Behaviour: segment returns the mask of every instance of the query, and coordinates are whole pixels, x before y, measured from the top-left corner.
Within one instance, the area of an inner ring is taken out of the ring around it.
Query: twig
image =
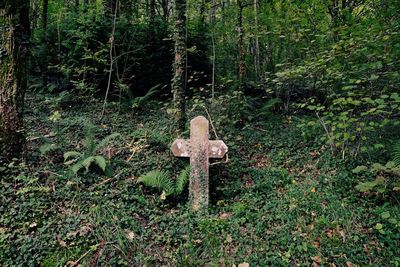
[[[203,108],[205,109],[205,113],[206,112],[208,117],[213,131],[216,138],[216,139],[220,139],[219,138],[218,136],[212,120],[211,116],[208,111],[206,107],[204,105]]]
[[[318,113],[319,112],[315,112],[316,115],[328,137],[332,153],[336,152],[335,151],[335,148],[333,140],[333,138],[332,138],[330,133],[326,126],[325,122],[324,122],[323,118],[320,117]]]
[[[122,171],[118,173],[118,174],[111,178],[106,179],[98,183],[93,185],[90,189],[92,190],[97,187],[100,186],[101,186],[105,184],[118,178],[123,172]]]
[[[94,250],[92,248],[90,249],[86,252],[77,260],[72,263],[72,266],[74,267],[78,265],[78,263],[90,253]],[[96,247],[98,246],[97,244]],[[68,266],[67,264],[66,266]]]
[[[228,154],[230,153],[226,153],[225,156],[225,160],[223,160],[209,164],[211,165],[209,166],[213,166],[221,164],[227,164],[230,160],[229,161],[229,156]]]
[[[51,138],[56,136],[56,134],[52,133],[45,135],[41,137],[40,136],[36,137],[29,138],[28,141],[34,141],[39,139],[43,137],[46,138]]]
[[[205,109],[205,113],[206,112],[209,119],[210,123],[211,126],[213,131],[216,138],[217,139],[219,139],[210,114],[209,113],[206,107],[202,107]],[[220,164],[225,164],[229,162],[229,157],[227,152],[225,155],[225,159],[226,160],[222,161],[215,162],[211,164],[209,165],[212,166]]]
[[[109,72],[108,83],[106,92],[104,100],[103,107],[101,114],[100,120],[104,119],[103,118],[107,102],[108,96],[110,90],[111,84],[111,80],[113,69],[114,60],[113,57],[113,49],[115,41],[115,37],[116,23],[118,7],[118,0],[117,1],[115,7],[114,17],[113,20],[113,24],[112,33],[110,39],[110,67]]]

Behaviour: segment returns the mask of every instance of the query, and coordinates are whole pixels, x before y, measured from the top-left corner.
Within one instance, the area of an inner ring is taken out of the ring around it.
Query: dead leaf
[[[59,244],[61,247],[66,248],[67,246],[66,242],[61,239],[59,235],[57,235],[57,240]]]
[[[201,244],[202,242],[202,240],[198,239],[194,240],[194,243],[197,244]]]
[[[79,234],[81,237],[85,236],[92,231],[92,227],[91,229],[90,225],[86,225],[82,226],[79,230]]]
[[[37,226],[37,224],[38,223],[34,222],[30,224],[29,227],[29,228],[33,228]]]
[[[320,256],[315,256],[310,258],[312,259],[312,260],[317,263],[320,264],[322,261]]]
[[[132,231],[126,230],[125,229],[126,236],[129,241],[133,241],[135,237],[135,235]]]
[[[222,213],[222,215],[221,213],[219,217],[221,220],[225,220],[230,218],[231,216],[231,214],[229,213]]]
[[[239,263],[238,267],[250,267],[249,263],[245,262],[240,264]]]
[[[354,266],[351,262],[347,261],[349,262],[346,262],[346,266],[349,267],[354,267]]]
[[[232,243],[233,240],[231,235],[229,234],[228,233],[226,240],[228,243]]]

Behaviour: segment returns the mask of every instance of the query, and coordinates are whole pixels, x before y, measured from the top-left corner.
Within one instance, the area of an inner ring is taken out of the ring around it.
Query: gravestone
[[[207,207],[209,202],[209,158],[223,158],[228,150],[228,148],[224,142],[219,140],[209,140],[209,122],[204,116],[198,116],[191,121],[190,126],[190,140],[180,139],[175,140],[171,147],[174,156],[179,157],[189,157],[191,166],[189,186],[189,197],[192,209],[193,210],[198,210]]]

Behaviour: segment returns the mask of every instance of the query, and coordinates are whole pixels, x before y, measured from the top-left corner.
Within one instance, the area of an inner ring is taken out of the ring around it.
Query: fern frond
[[[137,183],[142,183],[147,186],[159,189],[160,190],[165,192],[166,196],[170,195],[174,193],[174,185],[168,173],[163,171],[153,170],[144,175],[140,176],[137,181]]]
[[[110,135],[109,135],[103,139],[96,145],[95,145],[93,153],[97,152],[97,151],[105,146],[109,143],[114,139],[121,136],[119,133],[115,133]]]
[[[95,138],[95,128],[94,126],[90,124],[86,124],[85,129],[85,156],[88,156],[93,155],[94,152],[96,147]]]
[[[279,98],[275,98],[268,100],[262,107],[260,110],[260,113],[265,114],[266,114],[270,113],[272,108],[273,108],[277,105],[282,103],[282,100]]]
[[[137,97],[135,98],[131,101],[131,105],[133,108],[137,108],[154,96],[157,93],[161,90],[165,88],[167,86],[165,86],[160,89],[161,84],[158,84],[150,89],[145,95],[141,97]]]
[[[82,165],[86,168],[86,172],[87,170],[88,172],[91,165],[95,160],[95,157],[93,156],[89,156],[91,157],[88,157],[82,161]]]
[[[400,166],[400,142],[398,142],[394,147],[393,156],[393,160],[396,165],[396,166]]]
[[[176,182],[175,191],[175,195],[178,195],[182,193],[189,180],[190,170],[190,165],[189,165],[185,167],[177,178]]]
[[[103,172],[105,172],[107,164],[106,165],[106,161],[104,157],[102,156],[95,156],[94,158],[94,162],[99,168],[103,170]]]
[[[43,156],[48,153],[56,150],[59,148],[56,144],[50,143],[46,143],[42,145],[39,149],[41,156]]]
[[[69,151],[65,153],[64,154],[64,161],[66,161],[71,158],[75,159],[78,158],[82,157],[82,153],[75,151]]]
[[[80,169],[82,169],[84,167],[83,162],[83,160],[81,160],[79,161],[72,166],[71,169],[74,174],[75,174],[76,176]]]

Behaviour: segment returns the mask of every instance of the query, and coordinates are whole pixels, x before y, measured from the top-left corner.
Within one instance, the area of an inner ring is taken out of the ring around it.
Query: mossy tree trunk
[[[0,160],[4,160],[8,161],[15,157],[20,157],[24,143],[23,124],[23,117],[24,97],[27,85],[29,42],[30,32],[29,9],[29,1],[25,0],[5,0],[0,7],[0,105]]]
[[[48,0],[42,0],[42,16],[41,27],[42,31],[41,42],[42,42],[41,47],[41,54],[40,52],[41,58],[38,60],[40,61],[42,76],[43,88],[47,88],[48,80],[47,81],[48,69],[48,62],[47,58],[48,54],[47,33],[48,17]]]
[[[185,82],[186,60],[186,0],[175,0],[175,17],[174,32],[175,50],[174,71],[174,75],[172,83],[173,98],[175,114],[174,115],[175,119],[178,129],[178,133],[182,132],[184,129],[186,117],[185,112]]]
[[[244,91],[244,85],[246,72],[245,57],[244,39],[243,24],[243,12],[245,5],[242,1],[243,0],[239,0],[237,1],[238,7],[237,21],[238,41],[238,46],[239,58],[238,62],[239,68],[239,91],[242,92]]]

